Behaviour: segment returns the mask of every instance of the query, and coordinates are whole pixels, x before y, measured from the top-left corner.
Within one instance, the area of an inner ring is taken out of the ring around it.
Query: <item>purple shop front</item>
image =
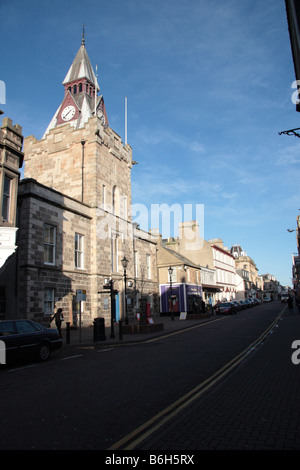
[[[199,306],[200,308],[200,303],[202,296],[202,286],[198,285],[182,283],[174,283],[171,288],[170,284],[164,284],[160,285],[160,309],[161,313],[168,313],[172,309],[174,313],[187,312],[192,312],[196,311]]]

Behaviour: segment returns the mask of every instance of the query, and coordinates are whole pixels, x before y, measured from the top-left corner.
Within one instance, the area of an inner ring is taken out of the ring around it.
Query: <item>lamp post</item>
[[[126,257],[124,256],[122,260],[121,260],[123,268],[124,268],[124,274],[125,296],[125,324],[128,325],[129,321],[128,323],[127,305],[127,291],[126,287],[127,281],[126,269],[128,265],[128,261]]]
[[[173,306],[172,291],[172,280],[173,268],[170,266],[168,269],[170,281],[170,289],[171,293],[170,298],[171,302],[170,306],[171,314],[171,319],[174,320]]]
[[[110,336],[111,338],[115,338],[114,330],[115,312],[115,296],[117,292],[118,291],[114,290],[114,286],[113,285],[115,281],[111,279],[107,278],[104,280],[104,284],[103,288],[108,290],[110,291],[111,303],[111,332]],[[100,293],[104,293],[105,291],[101,292],[97,292]]]

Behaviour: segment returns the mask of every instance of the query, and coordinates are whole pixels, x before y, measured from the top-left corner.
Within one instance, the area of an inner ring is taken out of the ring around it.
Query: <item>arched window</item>
[[[82,83],[79,83],[79,93],[82,92]]]
[[[73,94],[77,94],[77,85],[74,85],[73,90]]]

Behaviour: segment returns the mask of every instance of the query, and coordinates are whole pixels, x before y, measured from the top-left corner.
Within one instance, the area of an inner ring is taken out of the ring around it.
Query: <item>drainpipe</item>
[[[84,146],[86,141],[84,140],[81,141],[82,147],[82,191],[81,200],[83,203],[84,186]]]

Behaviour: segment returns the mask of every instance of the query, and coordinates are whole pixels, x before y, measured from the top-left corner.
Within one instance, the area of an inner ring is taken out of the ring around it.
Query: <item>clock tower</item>
[[[104,127],[108,127],[108,121],[105,108],[103,96],[97,96],[100,89],[97,79],[87,53],[85,45],[84,31],[83,33],[81,45],[69,70],[63,82],[65,90],[64,98],[51,121],[44,135],[44,137],[48,134],[50,130],[64,124],[68,123],[75,128],[79,128],[83,127],[90,117],[97,115]]]
[[[125,311],[130,315],[142,299],[141,309],[145,306],[146,298],[153,303],[158,291],[156,261],[156,242],[132,223],[131,171],[135,163],[132,159],[132,148],[108,124],[103,97],[98,95],[99,89],[97,74],[93,69],[87,54],[83,35],[79,50],[63,82],[64,96],[43,137],[39,140],[32,135],[24,138],[24,178],[19,186],[19,272],[19,291],[20,315],[48,322],[55,303],[65,312],[69,311],[69,321],[73,322],[75,318],[90,324],[95,315],[100,315],[112,324],[114,319],[122,318]],[[110,295],[108,290],[103,293],[104,279],[113,279],[116,299],[109,310]],[[128,260],[128,278],[135,279],[134,288],[125,292],[123,263]],[[77,294],[86,291],[85,300],[79,300]]]

